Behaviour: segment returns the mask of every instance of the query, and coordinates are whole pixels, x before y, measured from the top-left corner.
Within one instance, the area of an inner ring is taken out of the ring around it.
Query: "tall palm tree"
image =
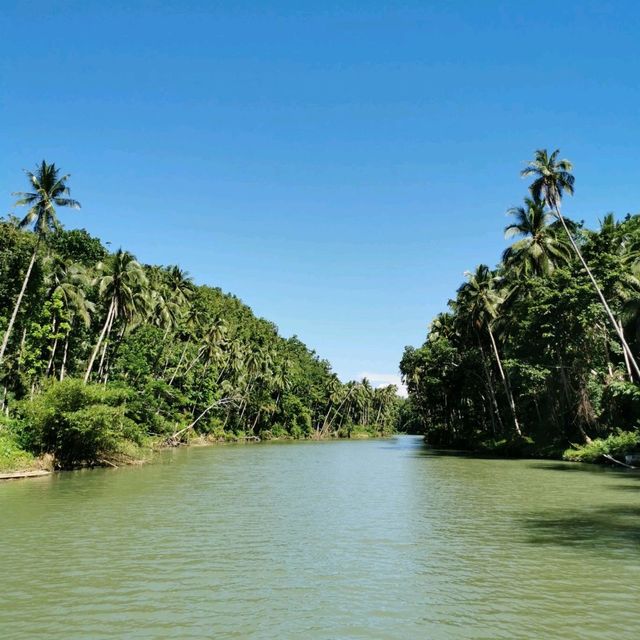
[[[100,334],[90,357],[84,379],[85,384],[89,379],[95,360],[104,341],[105,345],[101,360],[103,360],[106,346],[115,321],[121,319],[124,327],[134,319],[136,315],[145,313],[147,279],[143,268],[130,253],[120,249],[110,257],[107,261],[99,266],[100,274],[96,280],[100,297],[108,304],[108,311]]]
[[[70,198],[70,192],[67,182],[69,175],[61,175],[59,169],[53,164],[48,164],[43,160],[41,165],[37,166],[35,172],[26,171],[27,176],[34,191],[28,192],[19,192],[12,194],[19,197],[14,206],[30,206],[29,210],[19,224],[23,229],[32,225],[37,238],[31,258],[17,299],[0,347],[0,365],[2,364],[7,346],[35,263],[40,242],[44,236],[60,227],[56,211],[56,206],[80,209],[80,203]]]
[[[569,247],[558,235],[556,228],[552,225],[553,214],[546,209],[544,200],[537,200],[526,198],[522,207],[511,207],[507,213],[516,219],[505,228],[505,238],[522,237],[503,252],[503,261],[506,267],[515,268],[517,272],[527,275],[550,275],[558,264],[569,262]]]
[[[571,173],[573,167],[571,162],[565,159],[558,160],[559,150],[555,150],[550,156],[546,149],[536,150],[534,158],[521,173],[522,177],[534,176],[534,180],[530,186],[530,190],[534,200],[538,201],[545,200],[554,211],[562,225],[573,248],[594,287],[617,334],[638,378],[640,379],[640,368],[625,338],[624,333],[617,321],[604,295],[581,252],[568,225],[560,210],[563,194],[573,195],[575,178]]]
[[[518,435],[522,435],[512,392],[502,364],[493,330],[493,324],[499,313],[500,306],[503,302],[503,298],[498,288],[498,280],[486,265],[479,265],[474,273],[467,273],[468,281],[459,288],[457,307],[462,313],[468,317],[478,332],[484,328],[488,334],[498,369],[511,410],[515,429]]]

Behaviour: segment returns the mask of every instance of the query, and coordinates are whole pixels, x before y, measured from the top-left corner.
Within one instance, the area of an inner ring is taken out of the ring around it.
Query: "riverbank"
[[[615,465],[635,470],[640,460],[640,433],[635,431],[621,431],[604,438],[594,438],[585,443],[580,445],[573,443],[568,447],[559,443],[539,445],[529,438],[494,440],[484,441],[474,446],[443,447],[433,446],[437,450],[452,452],[459,452],[465,455],[487,457],[499,459],[535,459],[607,465]]]
[[[142,443],[134,446],[129,442],[124,442],[121,449],[103,455],[92,462],[60,467],[51,453],[35,456],[21,448],[7,429],[0,428],[0,481],[12,479],[38,477],[57,471],[64,471],[85,468],[113,468],[151,463],[158,453],[178,447],[203,447],[236,444],[257,444],[263,442],[292,442],[340,440],[359,440],[391,437],[396,434],[372,434],[358,429],[347,437],[334,434],[320,435],[319,431],[304,437],[295,438],[289,435],[272,436],[268,433],[266,438],[261,438],[255,435],[239,434],[230,432],[205,435],[199,434],[176,441],[166,437],[149,437]]]

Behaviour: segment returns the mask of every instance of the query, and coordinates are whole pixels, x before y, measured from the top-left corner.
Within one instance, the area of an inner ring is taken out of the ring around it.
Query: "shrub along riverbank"
[[[419,348],[407,347],[400,364],[415,416],[428,442],[438,447],[450,447],[512,455],[563,456],[570,460],[599,461],[637,450],[640,415],[640,216],[631,214],[619,221],[611,214],[604,215],[598,230],[590,230],[562,214],[563,196],[573,194],[574,180],[570,163],[542,150],[522,173],[534,179],[523,205],[510,209],[511,223],[505,228],[507,238],[516,238],[495,269],[480,264],[468,277],[449,304],[449,309],[432,320],[425,343]]]
[[[112,252],[84,230],[64,230],[57,219],[59,208],[81,208],[70,196],[67,176],[45,161],[28,175],[29,190],[15,202],[27,215],[0,220],[0,451],[0,470],[39,464],[36,459],[43,455],[53,456],[53,465],[64,468],[140,460],[159,442],[179,443],[198,435],[212,440],[329,437],[391,434],[403,418],[402,404],[395,387],[375,388],[366,380],[341,383],[326,360],[322,360],[296,337],[282,338],[274,324],[257,316],[236,297],[209,286],[196,284],[178,266],[141,265],[132,254],[121,249]]]

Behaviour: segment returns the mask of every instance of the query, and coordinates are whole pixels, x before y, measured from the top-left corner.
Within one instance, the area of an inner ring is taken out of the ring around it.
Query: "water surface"
[[[0,638],[161,638],[448,639],[636,639],[640,633],[640,478],[636,475],[561,463],[473,459],[431,454],[412,436],[389,440],[247,445],[185,449],[165,453],[157,464],[142,467],[76,472],[0,484]]]

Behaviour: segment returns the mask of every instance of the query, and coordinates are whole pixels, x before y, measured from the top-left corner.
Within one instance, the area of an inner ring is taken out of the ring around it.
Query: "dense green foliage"
[[[640,389],[636,361],[640,352],[640,217],[628,215],[622,222],[607,214],[598,230],[589,230],[563,216],[560,211],[561,196],[573,192],[571,164],[541,150],[523,174],[535,177],[524,206],[508,210],[515,220],[506,229],[507,236],[517,238],[494,270],[482,265],[461,285],[447,312],[439,314],[432,322],[425,342],[420,348],[407,347],[400,365],[414,409],[428,441],[436,446],[478,449],[497,448],[508,452],[560,454],[568,445],[616,434],[621,429],[635,434],[640,426]]]
[[[640,433],[636,432],[622,432],[619,434],[613,434],[603,439],[598,438],[581,446],[568,449],[564,454],[564,458],[571,461],[586,462],[598,462],[607,456],[615,458],[624,456],[624,454],[637,448],[640,444]]]
[[[0,470],[5,471],[13,471],[32,467],[35,462],[35,457],[20,446],[15,429],[17,425],[16,421],[0,418]]]
[[[131,445],[140,446],[148,435],[175,442],[187,439],[194,433],[219,438],[315,437],[388,434],[395,430],[401,403],[394,387],[374,389],[368,381],[341,383],[328,364],[295,337],[284,339],[273,323],[255,316],[239,299],[210,286],[196,286],[181,268],[140,264],[131,253],[121,250],[112,253],[84,230],[63,230],[57,218],[56,207],[81,206],[69,198],[68,176],[61,176],[56,166],[44,163],[28,176],[33,192],[21,195],[17,204],[30,207],[23,221],[12,216],[0,222],[0,410],[20,423],[18,442],[29,452],[54,454],[59,465],[70,466],[110,459]]]
[[[51,453],[62,467],[70,467],[89,464],[119,455],[126,458],[130,454],[137,458],[138,449],[144,442],[145,433],[141,427],[127,417],[126,404],[132,393],[126,388],[107,387],[97,384],[84,384],[81,380],[68,378],[61,382],[52,381],[47,383],[45,389],[31,400],[23,401],[17,408],[17,414],[21,419],[17,430],[18,441],[25,450],[37,453]]]

